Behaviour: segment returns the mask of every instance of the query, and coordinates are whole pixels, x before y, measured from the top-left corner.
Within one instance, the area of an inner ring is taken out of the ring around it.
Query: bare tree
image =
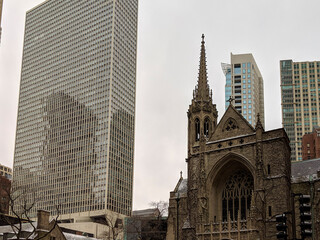
[[[168,211],[168,202],[162,201],[149,202],[149,206],[153,208],[148,211],[141,211],[134,212],[132,217],[131,217],[126,221],[126,225],[125,229],[127,240],[162,240],[166,238],[167,222],[166,218]]]
[[[45,233],[41,234],[37,234],[39,233],[37,227],[32,219],[32,213],[37,201],[35,192],[29,191],[25,189],[20,188],[14,192],[10,192],[10,188],[7,192],[6,190],[6,195],[9,199],[9,206],[10,212],[12,216],[6,215],[1,215],[1,220],[8,224],[11,228],[14,236],[17,239],[30,239],[31,235],[34,240],[34,234],[36,234],[36,239],[42,239],[46,237],[54,230],[57,225],[57,220],[59,216],[59,209],[57,205],[56,208],[57,215],[54,219],[49,229]],[[27,233],[24,233],[24,229],[22,225],[27,224],[33,229]]]
[[[107,213],[106,215],[105,213],[104,219],[100,222],[105,225],[106,225],[108,230],[103,234],[103,238],[107,240],[116,240],[121,239],[121,237],[123,234],[123,221],[122,217],[118,214]]]
[[[142,227],[141,225],[142,230],[141,239],[146,240],[162,240],[166,238],[167,225],[167,221],[168,209],[169,203],[165,201],[158,201],[154,202],[151,202],[149,205],[155,209],[155,216],[145,220],[146,221],[142,221]]]
[[[148,204],[152,207],[158,210],[157,218],[159,219],[163,217],[168,215],[168,211],[169,203],[167,201],[163,201],[162,200],[158,201],[154,201]]]
[[[126,239],[129,240],[138,240],[142,239],[142,232],[143,218],[142,218],[138,216],[133,216],[127,219],[125,229]]]

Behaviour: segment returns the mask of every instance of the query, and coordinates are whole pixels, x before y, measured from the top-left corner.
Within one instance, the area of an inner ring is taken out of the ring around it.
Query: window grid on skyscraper
[[[314,126],[320,125],[319,112],[320,114],[319,102],[320,61],[308,62],[294,62],[291,60],[284,60],[280,61],[281,75],[281,85],[282,107],[282,123],[287,133],[290,140],[291,154],[291,160],[293,161],[302,160],[301,143],[302,136],[307,133],[311,132]]]
[[[22,65],[14,165],[15,189],[28,189],[32,192],[37,192],[37,206],[33,209],[46,209],[55,213],[55,206],[59,204],[62,215],[80,212],[93,213],[107,209],[126,215],[130,215],[132,206],[135,100],[136,64],[137,18],[138,0],[124,1],[101,0],[103,1],[48,0],[27,12]],[[28,197],[32,202],[32,196]]]
[[[264,127],[264,100],[263,83],[263,79],[259,70],[252,55],[252,54],[231,54],[231,64],[222,63],[223,71],[226,77],[225,94],[225,98],[226,102],[225,106],[226,110],[229,105],[228,99],[232,96],[234,99],[234,105],[235,109],[239,111],[250,124],[255,125],[256,123],[256,117],[258,113],[260,116],[260,120]]]

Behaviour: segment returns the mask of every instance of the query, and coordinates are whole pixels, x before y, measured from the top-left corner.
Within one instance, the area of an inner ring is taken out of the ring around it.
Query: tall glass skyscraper
[[[313,127],[320,126],[320,72],[320,61],[304,62],[294,62],[291,60],[282,60],[280,63],[281,85],[282,124],[286,131],[290,141],[291,153],[291,161],[298,161],[302,160],[302,136],[313,131]]]
[[[27,12],[26,19],[16,135],[14,163],[14,191],[27,191],[27,199],[31,202],[35,200],[34,214],[38,208],[55,212],[55,206],[59,206],[62,219],[77,216],[97,216],[108,211],[129,215],[132,209],[132,198],[133,176],[136,70],[137,30],[138,0],[123,1],[119,0],[82,1],[76,0],[48,0]]]
[[[231,64],[221,63],[222,69],[226,77],[225,92],[225,108],[227,109],[230,103],[228,100],[231,96],[233,100],[234,98],[233,104],[236,110],[240,112],[249,123],[255,126],[257,119],[257,115],[260,114],[260,120],[263,126],[265,126],[264,109],[264,96],[263,79],[259,69],[256,63],[252,54],[231,54]]]

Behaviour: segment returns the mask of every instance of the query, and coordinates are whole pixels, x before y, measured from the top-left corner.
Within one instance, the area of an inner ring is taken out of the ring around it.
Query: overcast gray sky
[[[307,61],[320,60],[320,25],[320,0],[159,0],[140,0],[139,6],[137,84],[135,158],[134,204],[134,209],[147,208],[150,201],[169,200],[169,192],[173,190],[178,179],[180,170],[186,178],[187,117],[186,113],[192,98],[192,93],[197,81],[200,50],[201,34],[205,33],[209,85],[213,90],[213,98],[219,110],[219,119],[224,114],[224,88],[225,80],[220,66],[221,62],[230,62],[230,54],[253,53],[264,79],[266,130],[281,128],[281,106],[279,60],[292,59],[296,61]],[[2,23],[2,39],[0,50],[0,163],[12,167],[13,157],[18,98],[21,67],[25,12],[44,0],[4,0]]]

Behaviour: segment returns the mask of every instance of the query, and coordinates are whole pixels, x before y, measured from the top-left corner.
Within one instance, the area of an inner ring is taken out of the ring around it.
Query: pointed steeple
[[[199,74],[197,84],[193,93],[193,98],[189,106],[188,113],[188,156],[193,155],[193,146],[198,145],[196,146],[205,147],[207,142],[210,138],[215,130],[217,125],[217,121],[218,113],[216,109],[216,105],[212,101],[212,92],[211,92],[208,84],[207,75],[206,57],[204,35],[202,35]]]
[[[201,52],[200,57],[199,74],[198,79],[198,83],[194,92],[194,99],[197,101],[207,101],[211,100],[212,102],[212,93],[209,88],[207,77],[206,55],[205,48],[204,33],[203,35],[202,33]]]

